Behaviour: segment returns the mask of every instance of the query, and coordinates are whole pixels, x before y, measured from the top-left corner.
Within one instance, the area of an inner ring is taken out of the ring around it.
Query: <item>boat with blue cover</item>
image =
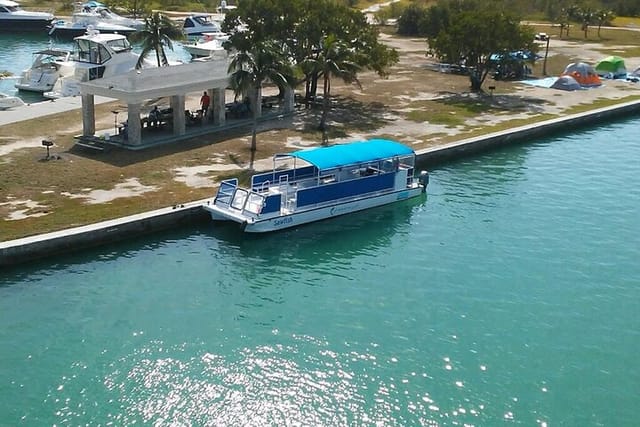
[[[374,139],[346,144],[297,151],[285,154],[276,154],[273,158],[273,170],[256,174],[251,177],[250,188],[239,187],[237,178],[222,181],[215,198],[202,205],[210,214],[213,220],[232,221],[239,223],[245,232],[266,232],[288,228],[415,197],[426,191],[429,173],[422,171],[418,177],[414,176],[415,162],[415,152],[410,148],[397,142],[383,139]]]

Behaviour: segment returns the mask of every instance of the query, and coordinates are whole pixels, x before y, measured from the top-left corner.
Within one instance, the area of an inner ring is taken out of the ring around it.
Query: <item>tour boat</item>
[[[59,69],[61,64],[69,60],[71,51],[65,49],[49,48],[34,53],[34,59],[30,68],[24,70],[15,85],[17,89],[26,91],[39,92],[41,93],[51,91],[60,74]]]
[[[273,231],[292,227],[415,197],[426,191],[429,174],[423,170],[418,177],[414,177],[415,153],[409,147],[393,141],[381,139],[373,139],[340,145],[297,151],[285,154],[276,154],[273,158],[273,170],[253,175],[249,188],[240,187],[236,178],[222,181],[215,198],[205,203],[202,207],[210,213],[213,220],[233,221],[240,224],[244,231],[256,233]]]
[[[18,3],[10,0],[0,0],[0,32],[15,32],[32,31],[43,31],[50,26],[52,21],[54,20],[54,16],[50,13],[42,12],[26,11],[22,9]]]

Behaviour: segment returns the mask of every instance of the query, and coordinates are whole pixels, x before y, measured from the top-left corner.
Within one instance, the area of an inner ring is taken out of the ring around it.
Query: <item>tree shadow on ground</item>
[[[345,138],[352,132],[368,132],[384,126],[392,121],[388,117],[390,112],[387,106],[379,102],[364,103],[352,97],[338,96],[332,96],[331,101],[331,107],[328,114],[326,129],[328,140],[334,139]],[[319,126],[322,113],[322,107],[321,103],[314,103],[303,109],[297,113],[297,125],[300,131],[304,133],[315,133],[320,131]]]
[[[550,102],[543,99],[513,94],[500,94],[465,92],[467,93],[441,93],[437,100],[443,103],[460,108],[477,115],[497,110],[507,112],[515,112],[544,113],[544,105]]]

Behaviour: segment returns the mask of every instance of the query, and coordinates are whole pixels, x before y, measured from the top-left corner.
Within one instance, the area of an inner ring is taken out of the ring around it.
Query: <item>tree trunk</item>
[[[330,105],[329,101],[330,91],[330,74],[327,72],[325,72],[324,79],[323,101],[322,106],[322,112],[320,124],[319,128],[323,133],[323,145],[325,142],[325,138],[324,134],[326,131],[326,123],[328,114],[328,110]]]
[[[250,160],[249,169],[252,170],[254,169],[255,154],[257,150],[257,119],[254,114],[253,122],[252,127],[252,136],[250,154]]]

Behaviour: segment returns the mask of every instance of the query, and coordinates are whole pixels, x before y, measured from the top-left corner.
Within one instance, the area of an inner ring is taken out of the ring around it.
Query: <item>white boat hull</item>
[[[262,218],[258,216],[254,219],[244,217],[240,215],[234,215],[226,209],[222,209],[211,203],[203,206],[210,214],[213,221],[233,221],[240,224],[245,232],[256,233],[269,232],[293,227],[338,216],[413,198],[424,192],[424,187],[417,185],[412,188],[407,188],[341,203],[336,203],[315,208],[281,215]]]

